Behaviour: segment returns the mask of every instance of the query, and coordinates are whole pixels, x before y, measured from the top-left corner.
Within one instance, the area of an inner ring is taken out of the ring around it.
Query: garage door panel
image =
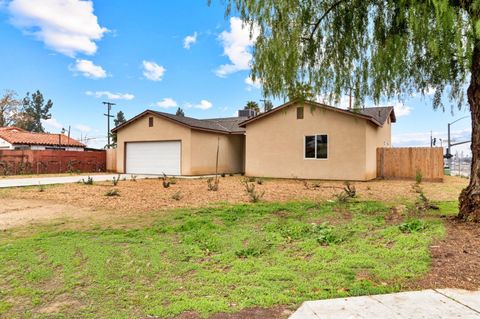
[[[181,149],[181,141],[163,141],[161,142],[132,142],[126,143],[126,172],[132,174],[160,174],[164,173],[168,175],[180,175]]]

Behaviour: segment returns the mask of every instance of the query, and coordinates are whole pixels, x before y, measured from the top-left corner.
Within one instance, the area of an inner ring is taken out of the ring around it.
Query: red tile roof
[[[12,144],[33,145],[41,145],[60,146],[81,147],[85,147],[85,145],[63,134],[37,133],[29,132],[19,128],[13,127],[0,127],[0,137],[6,141]]]

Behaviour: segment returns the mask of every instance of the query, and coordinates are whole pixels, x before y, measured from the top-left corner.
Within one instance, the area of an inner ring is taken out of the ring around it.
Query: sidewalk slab
[[[436,291],[462,304],[480,313],[480,291],[470,292],[472,291],[467,291],[459,289],[436,289]]]
[[[428,290],[381,295],[341,298],[326,300],[304,302],[297,312],[291,315],[290,319],[382,319],[386,318],[399,319],[448,319],[452,318],[469,319],[480,319],[480,312],[476,310],[480,307],[480,292],[472,292],[460,290],[445,289],[440,291],[432,290]]]

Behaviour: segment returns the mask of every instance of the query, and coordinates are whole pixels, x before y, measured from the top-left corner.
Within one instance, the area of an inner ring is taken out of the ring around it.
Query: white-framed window
[[[328,134],[319,134],[317,135],[311,135],[305,136],[304,141],[304,159],[328,159]]]

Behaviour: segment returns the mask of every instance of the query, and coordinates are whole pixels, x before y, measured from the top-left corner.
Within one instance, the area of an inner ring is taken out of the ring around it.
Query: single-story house
[[[291,101],[269,111],[255,116],[245,116],[245,111],[241,111],[240,116],[231,118],[197,119],[149,110],[145,111],[112,130],[117,133],[117,171],[124,173],[147,174],[196,175],[215,174],[217,155],[217,147],[219,148],[218,173],[244,173],[249,176],[287,178],[301,178],[339,180],[368,180],[376,178],[376,148],[391,146],[391,124],[396,121],[393,107],[376,107],[353,110],[346,110],[311,101]]]
[[[4,149],[5,150],[55,150],[78,151],[84,151],[86,146],[78,141],[63,134],[37,133],[27,131],[17,127],[0,127],[0,150]]]

